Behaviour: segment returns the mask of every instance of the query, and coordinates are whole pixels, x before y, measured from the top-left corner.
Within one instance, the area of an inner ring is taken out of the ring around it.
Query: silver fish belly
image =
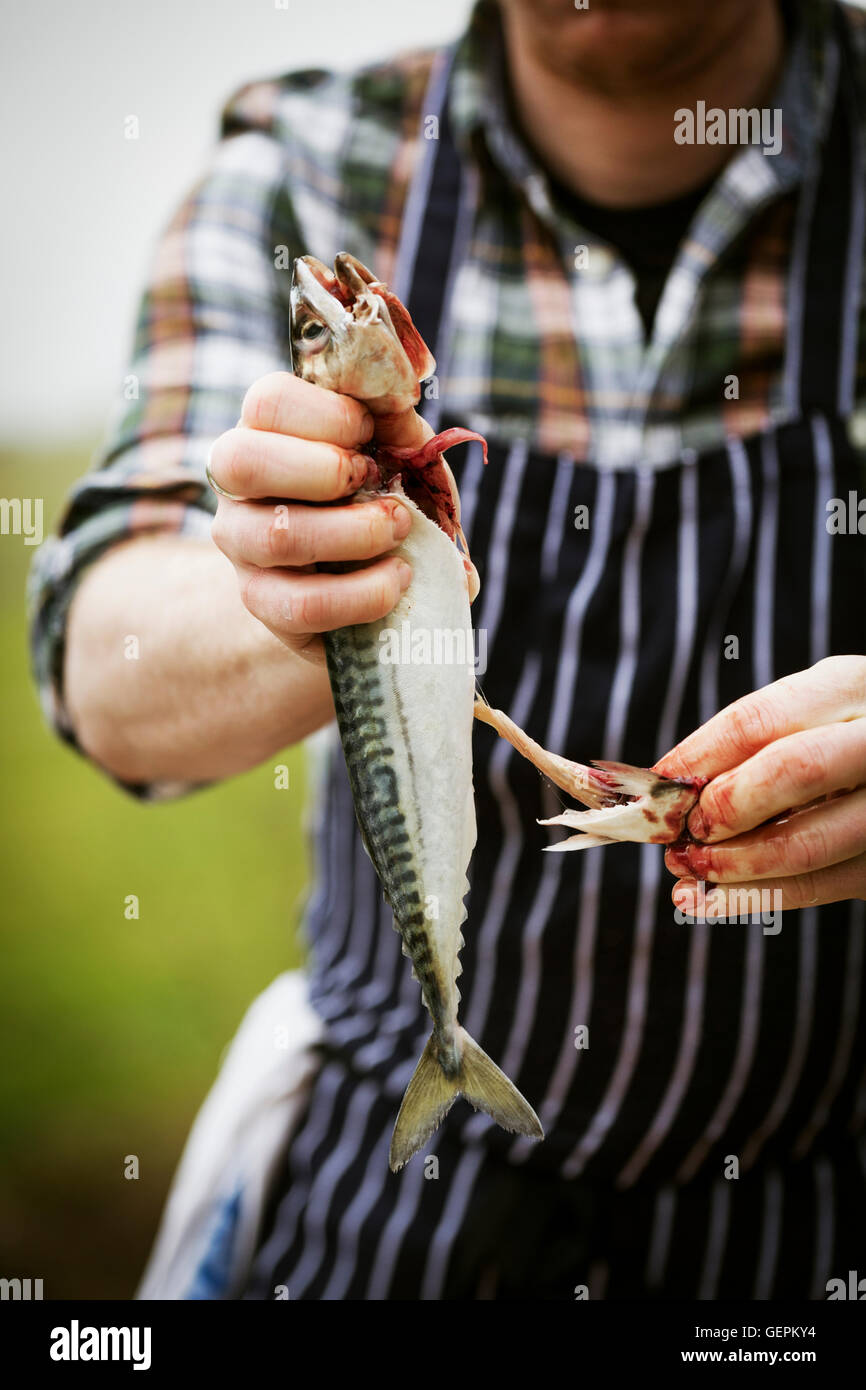
[[[441,1056],[456,1065],[457,973],[469,862],[476,838],[471,752],[474,688],[469,604],[458,550],[442,531],[407,501],[414,518],[411,532],[397,552],[413,566],[413,584],[385,619],[338,630],[326,636],[325,647],[339,730],[361,831],[433,1021]],[[435,661],[436,651],[456,659]]]

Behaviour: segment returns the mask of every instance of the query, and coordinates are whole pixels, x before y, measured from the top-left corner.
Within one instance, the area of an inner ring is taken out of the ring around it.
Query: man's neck
[[[545,25],[543,16],[518,1],[505,0],[503,11],[508,70],[517,118],[542,163],[564,184],[592,201],[616,207],[649,205],[677,197],[713,177],[736,151],[728,145],[675,143],[675,110],[696,108],[698,100],[722,109],[766,106],[781,73],[785,42],[783,18],[777,0],[733,0],[705,7],[680,6],[662,21],[657,11],[599,8],[576,12],[569,35]]]

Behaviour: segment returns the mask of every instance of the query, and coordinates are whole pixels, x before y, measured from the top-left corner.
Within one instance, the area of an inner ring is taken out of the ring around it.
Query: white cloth
[[[230,1299],[240,1296],[247,1278],[265,1204],[276,1168],[301,1113],[321,1059],[314,1048],[325,1028],[310,1004],[305,973],[296,971],[282,974],[252,1003],[225,1055],[219,1074],[196,1118],[173,1181],[157,1238],[136,1296],[139,1300]]]

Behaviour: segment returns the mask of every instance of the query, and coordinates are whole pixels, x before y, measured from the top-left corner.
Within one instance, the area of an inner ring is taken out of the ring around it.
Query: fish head
[[[435,362],[401,301],[355,257],[343,252],[335,257],[333,272],[314,256],[303,256],[294,261],[291,291],[291,341],[294,372],[305,380],[363,401],[375,416],[401,412],[416,405],[420,397],[420,382],[435,372]]]

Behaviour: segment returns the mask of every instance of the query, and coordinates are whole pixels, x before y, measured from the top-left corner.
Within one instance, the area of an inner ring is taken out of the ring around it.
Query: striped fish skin
[[[389,1165],[396,1172],[418,1151],[461,1095],[509,1131],[540,1139],[544,1132],[530,1104],[459,1024],[457,984],[468,867],[476,838],[472,767],[474,680],[470,593],[474,572],[455,541],[462,541],[456,485],[440,451],[468,432],[451,431],[413,452],[370,445],[369,480],[347,505],[387,492],[410,511],[410,533],[392,553],[408,561],[413,578],[392,612],[379,621],[340,629],[323,637],[339,730],[361,836],[381,883],[434,1027],[405,1093],[392,1138]],[[436,366],[402,304],[356,259],[342,252],[331,270],[311,256],[295,262],[291,295],[293,365],[298,376],[364,401],[374,416],[400,414],[418,403],[421,382]]]
[[[413,566],[413,582],[390,615],[380,621],[338,630],[324,641],[339,731],[361,832],[433,1020],[443,1064],[453,1072],[457,1069],[457,974],[468,866],[476,836],[472,775],[471,744],[474,677],[470,660],[454,665],[382,659],[405,644],[417,632],[462,632],[465,651],[472,652],[469,606],[459,552],[439,528],[406,499],[413,529],[396,552]]]
[[[373,863],[422,990],[424,998],[442,1040],[450,1023],[447,1000],[448,987],[433,953],[426,928],[424,884],[407,821],[405,786],[401,786],[399,760],[382,711],[388,702],[379,682],[379,655],[362,631],[347,627],[324,637],[327,664],[339,731],[355,807],[365,808],[359,826],[367,853]]]

